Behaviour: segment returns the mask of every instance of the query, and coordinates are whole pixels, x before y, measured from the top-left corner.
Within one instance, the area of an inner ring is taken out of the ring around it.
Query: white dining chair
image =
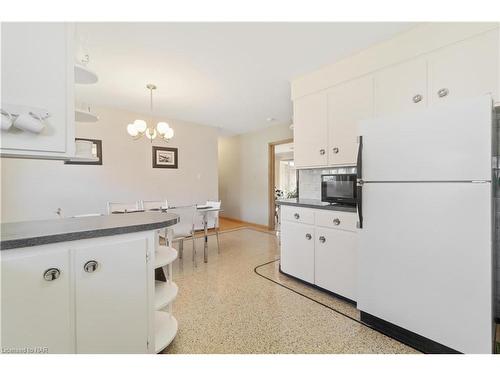
[[[207,229],[214,229],[215,231],[216,236],[218,253],[220,253],[219,232],[219,211],[211,211],[207,212]],[[222,208],[221,207],[221,201],[207,201],[205,206],[209,206],[218,209]]]
[[[107,202],[107,214],[120,213],[132,212],[140,210],[140,202],[138,201],[136,202],[127,203],[121,202]]]
[[[148,201],[142,200],[141,199],[140,204],[141,209],[147,211],[152,211],[150,210],[156,211],[164,209],[168,209],[168,201],[166,200]]]
[[[193,255],[193,262],[196,266],[196,250],[194,234],[195,236],[195,219],[197,215],[196,206],[184,206],[182,207],[175,207],[168,210],[169,213],[173,213],[179,215],[179,222],[171,227],[172,241],[179,241],[179,259],[183,259],[183,248],[184,240],[192,239]]]

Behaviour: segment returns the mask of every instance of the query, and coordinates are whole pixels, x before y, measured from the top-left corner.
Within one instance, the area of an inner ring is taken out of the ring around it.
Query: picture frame
[[[153,146],[152,150],[152,154],[153,168],[163,168],[178,169],[178,148],[166,147]]]
[[[86,161],[66,160],[64,162],[64,164],[85,165],[102,165],[103,163],[102,150],[102,140],[95,139],[81,138],[75,138],[75,142],[77,140],[91,141],[93,144],[93,154],[99,159],[96,161]]]

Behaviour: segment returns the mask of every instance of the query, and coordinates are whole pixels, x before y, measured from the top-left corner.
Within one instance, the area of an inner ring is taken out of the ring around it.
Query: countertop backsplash
[[[299,178],[298,182],[299,188],[299,198],[304,199],[314,199],[321,200],[321,174],[356,174],[356,167],[341,167],[339,168],[313,169],[307,169],[299,170]]]

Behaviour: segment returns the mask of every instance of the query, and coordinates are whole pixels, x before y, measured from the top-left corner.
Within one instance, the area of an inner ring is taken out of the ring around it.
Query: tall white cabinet
[[[48,112],[49,117],[42,121],[46,128],[41,133],[19,130],[14,127],[1,131],[1,145],[0,152],[2,156],[8,156],[53,159],[66,159],[74,155],[74,115],[74,25],[67,23],[46,23],[24,22],[22,23],[1,23],[1,109],[10,113],[26,113],[39,110]]]

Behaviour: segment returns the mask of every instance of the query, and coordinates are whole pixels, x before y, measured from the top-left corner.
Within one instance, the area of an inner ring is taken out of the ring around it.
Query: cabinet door
[[[423,59],[418,59],[399,64],[382,70],[374,75],[374,88],[375,116],[383,116],[394,113],[405,112],[425,107],[427,102],[427,62]]]
[[[287,222],[282,222],[281,227],[281,256],[280,263],[282,271],[288,274],[310,283],[314,283],[314,226],[310,225]]]
[[[368,76],[345,83],[334,88],[328,95],[328,128],[329,138],[328,159],[330,165],[352,165],[356,164],[357,154],[357,147],[358,123],[359,121],[373,116],[373,76]]]
[[[357,275],[357,233],[353,232],[334,229],[330,229],[317,227],[316,232],[315,257],[315,284],[323,288],[338,294],[354,301],[357,299],[357,285],[356,281]]]
[[[103,244],[73,250],[74,258],[74,269],[76,280],[76,349],[78,353],[146,353],[148,337],[148,289],[146,253],[148,248],[147,239],[135,239],[133,240],[116,240]],[[95,271],[85,269],[85,264],[90,261],[98,262]]]
[[[29,112],[33,108],[47,111],[50,116],[44,121],[45,129],[39,134],[13,128],[1,132],[2,139],[1,150],[2,154],[14,155],[43,156],[61,158],[73,152],[74,146],[67,141],[74,138],[74,81],[73,26],[63,23],[42,23],[27,22],[23,23],[1,23],[1,75],[2,109],[12,112],[17,111]]]
[[[45,350],[49,353],[74,353],[74,339],[72,326],[70,300],[70,272],[69,251],[65,249],[54,249],[38,247],[34,249],[18,249],[7,251],[2,251],[1,270],[1,307],[1,341],[3,349],[25,349]],[[55,267],[60,273],[58,278],[48,280],[44,279],[44,272]]]
[[[327,165],[327,97],[325,93],[319,93],[306,96],[298,99],[294,101],[294,162],[296,167],[304,167],[323,166]]]
[[[498,44],[498,30],[468,39],[430,54],[428,59],[429,73],[429,92],[430,104],[434,105],[456,99],[479,96],[486,94],[492,94],[497,98],[498,70],[499,63]]]

